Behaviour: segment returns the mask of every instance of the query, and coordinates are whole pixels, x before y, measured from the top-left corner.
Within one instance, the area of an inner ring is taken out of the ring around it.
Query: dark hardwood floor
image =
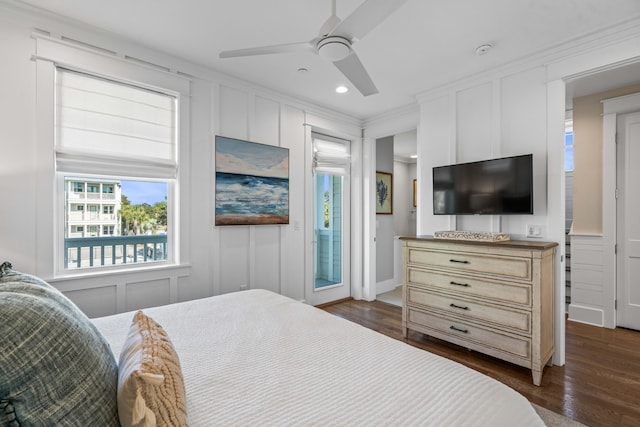
[[[532,402],[592,427],[605,426],[640,426],[640,332],[619,328],[613,330],[567,321],[566,330],[566,365],[562,367],[554,366],[545,368],[541,386],[537,387],[532,384],[531,372],[524,368],[412,331],[406,340],[402,336],[400,307],[378,301],[369,302],[348,300],[322,307],[326,311],[422,349],[456,361],[496,379],[516,390]]]

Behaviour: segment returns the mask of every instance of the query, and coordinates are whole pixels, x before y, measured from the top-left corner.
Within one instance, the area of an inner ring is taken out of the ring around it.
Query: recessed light
[[[343,85],[336,87],[336,92],[340,94],[342,94],[348,92],[349,88]]]
[[[303,67],[299,68],[298,67],[297,71],[302,74],[307,73],[308,71],[308,69]]]

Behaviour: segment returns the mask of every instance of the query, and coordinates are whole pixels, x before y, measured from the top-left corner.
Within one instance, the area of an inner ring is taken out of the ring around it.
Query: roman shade
[[[176,115],[177,105],[176,96],[158,91],[89,75],[63,68],[56,67],[56,107],[55,148],[56,170],[60,172],[86,172],[88,165],[94,172],[106,175],[125,176],[134,168],[137,176],[171,179],[177,176],[177,144]]]
[[[351,161],[349,141],[320,134],[312,133],[313,149],[313,169],[314,173],[343,176],[350,174],[350,161]]]

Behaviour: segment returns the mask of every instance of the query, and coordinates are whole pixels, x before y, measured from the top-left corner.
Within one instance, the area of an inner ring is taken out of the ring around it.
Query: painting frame
[[[387,215],[393,214],[393,174],[391,173],[376,171],[376,181],[375,185],[376,191],[376,214]]]
[[[214,151],[214,204],[215,226],[279,225],[289,224],[289,148],[216,135]]]

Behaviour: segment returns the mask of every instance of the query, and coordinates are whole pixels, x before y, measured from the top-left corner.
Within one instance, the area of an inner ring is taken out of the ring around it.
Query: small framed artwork
[[[393,214],[392,205],[392,174],[384,172],[376,172],[376,214]]]
[[[413,206],[416,207],[417,207],[417,179],[413,179]]]

